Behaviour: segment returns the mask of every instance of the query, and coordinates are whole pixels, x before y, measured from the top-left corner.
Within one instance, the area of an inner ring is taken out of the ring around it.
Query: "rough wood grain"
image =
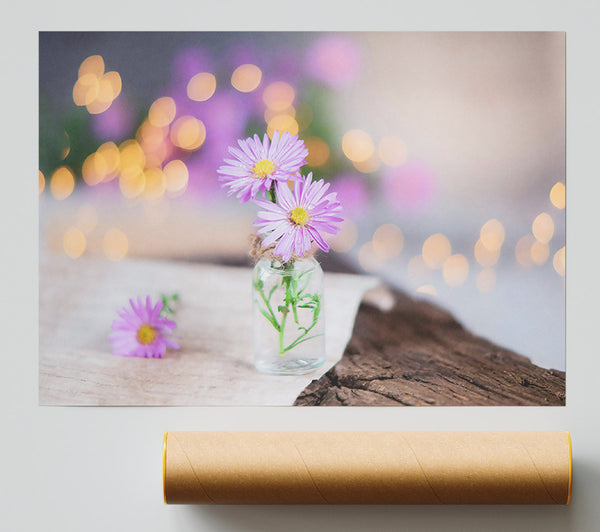
[[[412,299],[400,292],[393,292],[388,311],[364,302],[360,306],[351,339],[341,360],[327,373],[307,386],[293,404],[301,406],[374,405],[416,406],[423,405],[565,405],[565,372],[544,369],[534,365],[525,357],[502,348],[465,330],[449,313],[426,301]]]

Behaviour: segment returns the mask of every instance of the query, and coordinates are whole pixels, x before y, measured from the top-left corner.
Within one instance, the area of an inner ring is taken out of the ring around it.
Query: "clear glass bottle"
[[[294,375],[309,373],[325,362],[325,330],[323,306],[323,272],[318,262],[313,258],[297,259],[286,264],[261,258],[255,266],[253,276],[253,339],[255,367],[261,372],[273,374]]]

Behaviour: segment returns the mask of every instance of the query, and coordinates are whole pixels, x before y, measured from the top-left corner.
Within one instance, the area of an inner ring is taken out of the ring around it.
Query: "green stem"
[[[272,183],[270,189],[267,191],[269,199],[271,202],[276,203],[277,201],[276,196],[275,181],[272,181]]]
[[[288,351],[298,345],[301,341],[305,341],[318,335],[309,338],[303,339],[313,329],[317,322],[317,319],[314,318],[314,316],[318,309],[313,310],[313,322],[309,327],[305,329],[303,333],[298,336],[289,346],[285,348],[283,352]]]
[[[285,354],[284,345],[284,330],[285,324],[289,310],[289,306],[292,301],[292,296],[290,292],[290,288],[291,276],[287,275],[283,277],[282,284],[285,284],[285,297],[283,309],[280,307],[279,309],[283,314],[279,332],[279,346],[280,354]],[[284,267],[287,269],[287,263]]]
[[[160,294],[160,297],[163,303],[163,308],[159,315],[162,316],[169,314],[173,315],[175,314],[176,306],[179,300],[179,293],[174,293],[172,294]]]
[[[284,353],[292,349],[301,343],[310,340],[319,336],[322,336],[322,334],[317,334],[310,337],[306,338],[302,336],[298,337],[295,341],[284,349]]]
[[[270,314],[272,318],[274,323],[273,324],[275,328],[279,331],[282,327],[283,326],[280,326],[278,321],[276,318],[269,301],[266,297],[264,293],[264,289],[260,289],[259,292],[264,302],[266,307]]]
[[[317,324],[320,312],[320,298],[316,295],[301,295],[306,288],[308,283],[303,283],[304,285],[300,291],[298,280],[307,272],[303,272],[297,279],[293,277],[293,273],[284,274],[280,286],[285,287],[285,293],[284,300],[282,305],[278,305],[277,309],[281,316],[281,321],[277,320],[276,315],[271,305],[271,299],[278,285],[273,286],[269,293],[269,297],[266,296],[263,284],[256,282],[255,287],[264,303],[266,310],[260,310],[263,315],[273,326],[278,331],[279,341],[279,354],[283,355],[298,345],[322,334],[308,336],[310,332]],[[285,343],[285,328],[287,316],[290,312],[290,306],[293,313],[295,324],[300,325],[298,313],[298,308],[312,309],[312,322],[309,327],[298,327],[302,332],[286,348]],[[292,270],[294,263],[283,263],[283,270]]]
[[[284,329],[287,316],[286,312],[283,314],[279,333],[279,346],[280,354],[284,354],[285,353],[284,344]]]
[[[312,307],[313,311],[313,322],[308,328],[304,328],[304,332],[299,335],[293,342],[282,350],[281,349],[281,342],[280,345],[280,353],[283,354],[288,351],[292,349],[301,343],[308,340],[320,335],[316,335],[306,338],[305,338],[308,334],[317,324],[320,312],[320,300],[315,298],[315,305],[316,306]],[[306,308],[311,308],[309,307],[303,307]]]

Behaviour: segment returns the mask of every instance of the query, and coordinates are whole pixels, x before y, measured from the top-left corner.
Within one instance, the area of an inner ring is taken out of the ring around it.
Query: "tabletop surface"
[[[326,362],[316,372],[301,376],[278,376],[261,374],[253,367],[251,299],[251,269],[169,261],[127,260],[116,262],[93,258],[73,260],[49,255],[40,263],[40,303],[39,402],[44,405],[207,405],[220,406],[291,405],[305,387],[332,367],[341,357],[349,338],[362,294],[378,283],[373,277],[330,273],[325,275]],[[127,358],[112,355],[108,336],[116,311],[127,304],[129,298],[149,294],[155,297],[164,292],[179,292],[181,300],[176,315],[179,351],[168,350],[163,359]]]

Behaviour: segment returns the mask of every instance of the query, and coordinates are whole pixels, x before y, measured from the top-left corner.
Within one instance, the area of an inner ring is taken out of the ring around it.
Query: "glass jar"
[[[309,373],[325,362],[325,331],[323,305],[323,272],[318,262],[313,258],[298,259],[284,263],[263,258],[255,266],[253,276],[253,341],[255,366],[260,372],[273,374],[294,375]]]

